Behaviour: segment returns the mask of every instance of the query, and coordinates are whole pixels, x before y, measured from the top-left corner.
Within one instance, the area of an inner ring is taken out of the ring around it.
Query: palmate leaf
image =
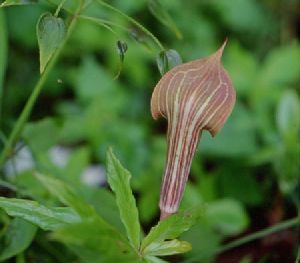
[[[98,215],[93,207],[84,201],[76,194],[75,190],[61,180],[48,176],[37,174],[36,176],[41,183],[45,186],[52,195],[57,197],[62,203],[74,209],[82,219],[78,222],[72,223],[64,226],[53,233],[52,237],[58,241],[63,242],[73,250],[83,262],[112,262],[116,261],[123,262],[136,262],[139,258],[136,252],[126,239],[111,225]]]
[[[161,256],[178,254],[187,252],[192,249],[191,244],[185,241],[174,239],[193,226],[202,213],[202,211],[197,209],[188,212],[181,212],[177,214],[171,216],[159,222],[156,226],[151,229],[149,233],[142,242],[141,249],[142,253],[147,259],[150,255],[149,262],[155,262],[161,259],[151,256]]]
[[[0,6],[1,7],[9,6],[14,5],[22,5],[33,4],[37,2],[37,0],[7,0],[3,2],[2,2]]]
[[[35,173],[37,178],[52,195],[56,197],[64,204],[71,207],[72,208],[83,218],[89,218],[97,215],[93,207],[88,204],[78,197],[73,189],[64,183],[64,182],[50,176],[46,176],[39,173]]]
[[[20,253],[26,249],[31,243],[36,233],[37,227],[34,225],[20,218],[16,218],[11,221],[11,222],[7,231],[6,232],[4,239],[4,243],[5,247],[2,249],[0,249],[0,261],[3,261],[12,257]]]
[[[87,202],[93,206],[98,214],[107,222],[118,230],[121,234],[125,236],[126,234],[124,227],[119,216],[119,212],[113,193],[111,192],[107,189],[101,188],[97,189],[93,189],[89,186],[89,190],[93,192],[87,197]]]
[[[80,216],[70,208],[65,207],[53,208],[48,208],[42,205],[35,201],[20,199],[0,197],[0,207],[9,215],[13,217],[18,217],[30,222],[35,225],[45,230],[54,230],[62,227],[67,224],[80,222]]]
[[[101,262],[141,262],[139,256],[133,248],[123,236],[115,230],[115,229],[97,218],[83,221],[82,223],[69,225],[62,229],[60,229],[52,234],[52,238],[56,240],[64,243],[71,248],[83,262],[103,263]]]
[[[180,212],[169,217],[159,222],[156,226],[152,227],[148,235],[143,239],[141,247],[142,251],[147,251],[148,249],[147,247],[154,243],[162,243],[164,240],[177,238],[179,235],[188,230],[191,226],[195,224],[196,220],[202,215],[202,211],[198,209],[193,210],[184,212]]]
[[[145,259],[147,263],[167,263],[169,262],[162,259],[155,256],[145,256]]]
[[[138,215],[138,211],[136,206],[136,202],[131,190],[129,181],[131,176],[129,172],[124,168],[114,155],[111,148],[109,149],[107,155],[107,174],[108,182],[114,193],[115,193],[117,205],[118,205],[121,219],[124,225],[130,242],[132,246],[138,249],[140,245],[140,227]]]
[[[159,242],[155,243],[151,243],[144,251],[144,254],[148,256],[160,256],[173,255],[187,252],[191,250],[192,248],[191,244],[185,241],[181,241],[176,239],[172,239],[174,240]]]

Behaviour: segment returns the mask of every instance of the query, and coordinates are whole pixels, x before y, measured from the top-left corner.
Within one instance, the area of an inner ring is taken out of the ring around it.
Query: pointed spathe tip
[[[221,59],[223,52],[228,40],[228,38],[226,37],[222,45],[217,51],[215,54],[215,56],[216,56],[218,60],[222,60]]]

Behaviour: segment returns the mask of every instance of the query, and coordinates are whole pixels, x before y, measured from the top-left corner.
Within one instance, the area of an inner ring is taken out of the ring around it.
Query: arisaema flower
[[[214,137],[222,127],[232,111],[235,101],[235,91],[229,76],[221,64],[221,58],[226,41],[217,52],[207,57],[179,65],[170,70],[160,79],[153,92],[151,102],[151,110],[153,118],[156,119],[162,116],[168,120],[168,126],[167,137],[168,147],[166,163],[160,197],[161,220],[177,211],[181,200],[189,173],[193,157],[202,131],[207,129]]]

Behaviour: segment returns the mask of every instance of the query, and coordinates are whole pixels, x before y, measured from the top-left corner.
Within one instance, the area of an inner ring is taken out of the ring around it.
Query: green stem
[[[109,4],[106,3],[101,0],[97,0],[97,4],[98,3],[103,6],[119,14],[125,18],[129,21],[136,26],[153,40],[161,50],[162,51],[166,50],[165,49],[162,44],[158,39],[157,37],[156,37],[146,28],[134,19],[129,16],[118,9]]]
[[[33,90],[22,111],[10,135],[2,153],[0,157],[0,169],[6,160],[10,155],[11,152],[23,129],[23,128],[31,113],[34,105],[49,74],[56,62],[61,52],[72,32],[75,26],[77,19],[82,7],[82,1],[80,1],[80,4],[76,12],[72,18],[68,29],[67,34],[62,44],[60,45],[45,69]]]
[[[218,254],[240,246],[271,234],[280,231],[294,226],[300,224],[300,217],[296,217],[282,222],[275,225],[256,232],[252,234],[246,236],[233,241],[221,247],[213,252],[210,256]],[[197,262],[201,259],[203,259],[204,258],[198,255],[196,256],[191,258],[185,261],[185,263],[192,262]]]
[[[1,38],[0,45],[0,119],[1,121],[2,114],[2,110],[3,94],[4,76],[6,68],[7,58],[7,36],[6,23],[4,11],[1,8],[0,13],[0,40]],[[1,126],[1,122],[0,120],[0,124]]]
[[[300,223],[300,218],[296,217],[277,224],[273,226],[266,228],[262,230],[246,236],[231,242],[225,245],[218,249],[216,253],[221,253],[236,247],[238,247],[242,245],[263,237],[279,231],[289,228],[296,225]]]
[[[60,11],[67,0],[62,0],[60,4],[58,6],[55,12],[54,16],[57,17]]]
[[[115,35],[119,37],[117,33],[110,27],[113,26],[118,27],[123,29],[124,30],[128,30],[124,27],[119,25],[108,20],[97,18],[81,15],[77,17],[78,18],[92,22],[105,28],[111,32]]]

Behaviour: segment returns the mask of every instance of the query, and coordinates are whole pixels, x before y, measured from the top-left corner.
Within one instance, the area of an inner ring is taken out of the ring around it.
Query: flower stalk
[[[233,88],[232,83],[227,73],[221,65],[221,58],[226,42],[224,43],[217,52],[208,57],[179,65],[175,67],[163,76],[156,86],[153,92],[151,102],[151,112],[154,119],[164,116],[168,121],[168,126],[167,137],[168,147],[166,165],[161,189],[160,200],[161,219],[165,218],[169,215],[177,212],[189,174],[192,161],[198,142],[200,136],[203,130],[208,130],[214,137],[225,123],[233,108],[235,101],[235,92]]]

